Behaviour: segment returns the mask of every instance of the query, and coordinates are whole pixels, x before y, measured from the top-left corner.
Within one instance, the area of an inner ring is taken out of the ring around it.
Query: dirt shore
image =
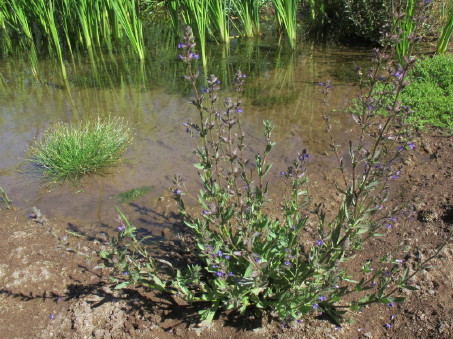
[[[399,244],[409,245],[412,253],[405,261],[420,262],[435,248],[445,241],[451,240],[439,257],[432,262],[433,267],[417,276],[413,282],[420,290],[407,294],[407,302],[393,306],[375,305],[363,309],[361,313],[347,315],[351,320],[338,329],[326,320],[307,318],[298,323],[281,324],[273,320],[238,317],[233,314],[222,315],[206,328],[198,328],[196,310],[180,301],[139,289],[113,290],[109,287],[106,271],[95,270],[94,252],[105,240],[105,234],[94,232],[88,224],[82,237],[70,237],[66,231],[72,226],[65,220],[48,220],[45,225],[26,219],[28,211],[14,210],[0,210],[0,249],[0,334],[4,338],[174,338],[335,338],[453,338],[453,247],[451,241],[453,218],[453,138],[436,135],[432,132],[418,136],[415,148],[409,154],[390,200],[392,206],[404,205],[411,215],[394,226],[392,236],[369,244],[365,254],[370,258],[378,257],[384,247],[393,247]],[[389,329],[383,326],[390,323]]]

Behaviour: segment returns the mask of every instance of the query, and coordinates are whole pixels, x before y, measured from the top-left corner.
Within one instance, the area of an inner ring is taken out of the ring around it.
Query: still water
[[[38,60],[38,73],[34,76],[27,62],[15,59],[0,59],[0,185],[24,214],[34,206],[39,208],[50,218],[61,218],[72,224],[115,225],[115,206],[119,206],[135,225],[148,230],[157,236],[163,227],[168,227],[162,217],[163,211],[172,209],[171,202],[161,198],[171,188],[173,175],[180,172],[185,177],[188,190],[194,192],[198,187],[195,170],[192,165],[196,160],[191,153],[195,140],[186,133],[182,123],[195,112],[188,102],[190,93],[181,78],[184,71],[183,65],[177,59],[174,41],[148,50],[148,58],[144,64],[137,63],[126,56],[110,55],[95,60],[80,56],[67,60],[68,88],[61,80],[57,65],[47,60]],[[216,73],[227,96],[235,71],[239,68],[247,75],[243,99],[243,124],[249,135],[248,143],[252,149],[259,150],[261,124],[264,119],[271,120],[275,126],[273,135],[277,145],[270,159],[274,164],[268,180],[275,180],[280,172],[304,148],[308,149],[314,171],[322,171],[325,164],[320,158],[328,148],[329,138],[326,134],[322,116],[330,115],[335,123],[334,133],[340,139],[351,126],[350,118],[340,111],[357,92],[356,80],[353,67],[367,62],[369,53],[367,49],[351,49],[340,46],[329,46],[307,43],[294,53],[287,52],[274,41],[234,41],[228,46],[212,46],[208,53],[209,73]],[[26,174],[27,147],[51,124],[58,121],[73,122],[82,119],[94,119],[98,116],[122,116],[134,127],[134,141],[125,155],[126,162],[115,169],[108,176],[84,178],[81,186],[62,185],[45,186],[39,177]],[[121,192],[142,186],[151,186],[150,193],[131,203],[120,203],[113,196]],[[327,97],[321,93],[319,83],[330,79],[332,86]]]

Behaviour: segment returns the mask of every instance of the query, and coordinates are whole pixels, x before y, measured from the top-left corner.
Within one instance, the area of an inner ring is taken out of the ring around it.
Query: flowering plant
[[[184,122],[185,131],[198,139],[198,146],[193,150],[199,162],[195,164],[202,186],[198,194],[198,208],[188,208],[184,201],[186,193],[182,176],[176,174],[172,194],[184,223],[191,230],[192,263],[177,269],[171,262],[160,260],[158,264],[140,246],[135,237],[134,229],[123,216],[119,235],[112,243],[113,251],[104,250],[101,255],[106,265],[116,267],[118,288],[133,283],[168,292],[190,302],[200,302],[207,306],[199,312],[202,320],[209,323],[220,310],[255,311],[264,310],[284,321],[299,320],[303,314],[321,312],[338,325],[346,309],[359,310],[362,306],[373,303],[391,304],[402,301],[404,297],[394,296],[402,289],[415,289],[408,282],[433,256],[411,269],[404,267],[403,260],[387,255],[375,262],[365,261],[358,271],[351,272],[344,263],[359,254],[365,242],[390,230],[395,219],[394,211],[386,212],[381,208],[386,202],[389,183],[400,174],[395,161],[404,149],[414,147],[412,143],[399,144],[397,150],[391,143],[399,141],[396,125],[407,109],[400,108],[397,99],[388,109],[388,117],[385,121],[370,108],[384,103],[363,96],[363,113],[355,117],[362,131],[358,143],[349,142],[349,165],[345,166],[337,145],[332,140],[332,147],[338,159],[342,182],[335,185],[343,198],[333,216],[327,217],[320,203],[311,210],[306,187],[305,167],[309,159],[308,151],[302,148],[288,168],[280,173],[284,183],[284,192],[277,212],[270,212],[266,176],[272,168],[267,159],[275,144],[272,140],[273,125],[268,121],[263,122],[263,150],[253,155],[246,146],[246,135],[241,126],[242,112],[240,94],[246,78],[239,70],[234,77],[235,98],[226,97],[221,103],[218,95],[220,80],[214,75],[207,76],[205,89],[198,89],[199,73],[193,70],[196,43],[191,29],[187,26],[181,48],[180,58],[186,65],[185,79],[191,87],[193,96],[190,101],[197,110],[197,119]],[[386,62],[393,75],[391,80],[396,91],[403,85],[407,67],[391,63],[385,53],[375,51],[376,65],[380,67],[382,60]],[[318,221],[315,232],[310,232],[308,225],[311,217]],[[379,81],[379,72],[372,69],[369,74],[371,82]]]

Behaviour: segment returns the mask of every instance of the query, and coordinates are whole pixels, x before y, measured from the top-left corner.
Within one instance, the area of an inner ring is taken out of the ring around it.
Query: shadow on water
[[[87,55],[75,55],[72,62],[67,62],[68,88],[64,86],[55,64],[49,60],[38,60],[38,79],[33,73],[25,60],[0,59],[0,167],[0,184],[14,201],[18,208],[28,209],[35,205],[50,217],[70,218],[80,223],[113,224],[116,217],[115,204],[119,206],[137,227],[148,232],[157,239],[165,228],[171,228],[175,216],[167,217],[173,208],[170,201],[161,202],[171,185],[174,173],[183,173],[188,191],[195,192],[200,188],[192,165],[195,161],[192,152],[195,140],[185,133],[182,124],[194,112],[187,102],[190,93],[182,80],[183,66],[176,58],[176,40],[172,35],[156,33],[155,39],[148,38],[147,57],[144,63],[138,62],[125,50],[102,54],[98,53],[94,59]],[[233,39],[228,47],[224,45],[210,46],[208,53],[208,69],[220,78],[223,94],[228,95],[232,89],[231,81],[237,68],[247,75],[242,103],[244,127],[249,134],[249,147],[251,151],[259,149],[262,119],[269,119],[276,125],[274,137],[278,143],[272,158],[274,165],[270,180],[276,179],[277,175],[301,149],[308,148],[316,162],[316,154],[322,154],[329,146],[324,134],[323,115],[330,114],[336,123],[336,133],[341,136],[352,124],[344,114],[331,110],[343,108],[355,94],[353,66],[367,60],[368,52],[339,46],[316,45],[308,42],[294,53],[286,50],[273,41]],[[86,177],[79,188],[69,185],[43,186],[39,178],[27,176],[17,171],[25,162],[28,147],[49,125],[59,121],[68,122],[110,116],[124,116],[134,127],[136,139],[125,155],[126,162],[104,177]],[[120,203],[112,197],[121,192],[150,185],[154,186],[151,191],[129,203]],[[331,92],[326,101],[317,84],[328,79],[332,82]],[[194,198],[187,203],[195,204]]]

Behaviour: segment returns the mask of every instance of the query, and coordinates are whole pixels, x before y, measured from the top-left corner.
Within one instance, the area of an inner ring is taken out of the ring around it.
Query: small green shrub
[[[408,83],[401,87],[397,95],[403,109],[411,112],[405,116],[406,126],[422,130],[430,126],[440,128],[450,133],[453,131],[453,55],[435,55],[435,56],[422,58],[414,62],[414,66],[407,74]],[[361,115],[364,107],[379,115],[385,116],[386,112],[385,107],[392,104],[395,100],[396,93],[395,80],[403,75],[401,70],[396,70],[390,77],[380,76],[380,81],[374,83],[370,93],[370,98],[368,102],[359,103],[359,100],[355,100],[350,110],[354,114]],[[374,103],[379,101],[382,104],[379,106]]]
[[[408,75],[411,82],[409,86],[402,91],[401,98],[403,105],[409,106],[413,113],[408,116],[407,122],[417,128],[423,129],[427,126],[437,127],[453,131],[453,56],[448,54],[443,55],[436,55],[432,57],[425,57],[417,60],[413,68]]]
[[[434,84],[439,87],[444,91],[448,89],[453,83],[453,55],[449,54],[445,54],[443,55],[436,55],[432,57],[425,57],[418,60],[415,64],[413,68],[409,73],[409,75],[412,81],[423,82],[428,82]]]
[[[404,104],[410,107],[413,113],[409,115],[406,122],[419,129],[423,129],[427,126],[431,126],[445,129],[453,131],[453,85],[450,85],[445,92],[438,86],[430,82],[418,81],[414,81],[409,87],[404,90],[401,97]]]
[[[131,140],[131,131],[127,124],[120,118],[115,118],[102,121],[98,118],[95,122],[87,122],[76,125],[57,123],[44,132],[40,140],[30,147],[29,152],[32,156],[27,160],[36,166],[46,179],[52,182],[59,182],[67,180],[75,182],[85,175],[105,172],[107,168],[111,167],[117,164]]]

